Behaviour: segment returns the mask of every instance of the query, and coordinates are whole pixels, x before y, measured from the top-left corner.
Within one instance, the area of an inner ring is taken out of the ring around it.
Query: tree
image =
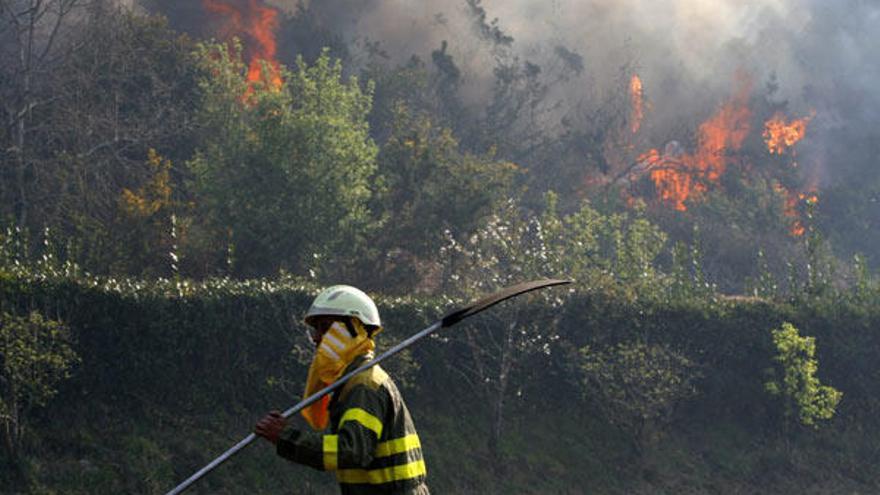
[[[376,210],[384,214],[384,225],[371,245],[379,250],[380,273],[392,276],[391,283],[399,287],[410,287],[417,284],[430,285],[423,279],[429,276],[437,248],[444,240],[444,230],[456,237],[468,237],[500,203],[518,171],[516,165],[495,159],[492,155],[477,155],[460,151],[458,142],[450,129],[435,125],[429,116],[413,111],[401,102],[395,109],[392,132],[379,154],[379,169],[383,185]]]
[[[138,272],[139,253],[129,253],[125,225],[119,225],[120,197],[124,189],[136,190],[152,179],[152,169],[147,160],[151,148],[179,165],[191,156],[196,69],[191,58],[192,42],[169,29],[165,20],[141,16],[105,0],[78,2],[52,0],[32,3],[43,15],[40,22],[57,21],[58,32],[40,43],[48,52],[38,67],[33,68],[28,95],[35,102],[17,122],[22,134],[0,134],[0,147],[10,153],[0,153],[4,176],[0,190],[4,200],[2,214],[14,218],[21,227],[36,231],[49,226],[58,234],[77,239],[82,260],[91,271],[102,273],[114,270]],[[10,92],[1,101],[14,106],[21,83],[2,85],[0,92]],[[170,171],[169,185],[177,193],[184,172],[178,166]],[[14,63],[0,65],[0,69],[13,68],[11,83],[24,76]],[[14,138],[26,144],[10,146],[5,140]],[[26,14],[19,12],[19,19],[1,19],[12,25]]]
[[[802,337],[797,328],[785,321],[780,328],[771,330],[773,342],[778,354],[773,358],[777,365],[772,371],[774,377],[765,383],[765,389],[772,395],[781,398],[783,407],[783,432],[787,435],[796,419],[800,424],[818,429],[820,421],[830,420],[836,412],[836,408],[843,396],[842,392],[830,386],[823,385],[815,375],[818,370],[818,361],[815,357],[816,345],[814,337]]]
[[[3,427],[4,446],[9,459],[17,461],[29,416],[35,408],[45,406],[57,392],[57,384],[70,377],[70,370],[80,360],[72,348],[69,331],[59,322],[45,318],[38,313],[32,312],[26,317],[15,316],[4,312],[0,316],[0,423]]]
[[[94,11],[76,39],[79,49],[64,60],[59,69],[57,94],[62,98],[53,107],[51,140],[45,145],[53,154],[43,181],[46,222],[60,232],[80,240],[83,247],[81,256],[89,270],[100,273],[151,274],[169,274],[164,257],[167,252],[166,238],[171,229],[171,202],[185,203],[187,194],[182,180],[188,175],[183,164],[192,156],[198,71],[192,55],[193,42],[171,30],[164,19],[141,16],[123,8],[108,7],[101,11]],[[165,236],[143,229],[130,230],[131,210],[126,210],[125,191],[137,191],[151,188],[159,177],[163,179],[167,206],[154,213],[152,221]],[[155,160],[160,154],[168,170],[160,174]]]
[[[461,353],[469,358],[455,363],[453,369],[487,405],[489,431],[486,448],[496,461],[492,464],[500,470],[504,466],[500,444],[512,391],[522,391],[519,385],[525,371],[545,363],[558,336],[556,328],[562,297],[550,291],[544,291],[530,297],[543,299],[545,304],[527,304],[528,300],[521,300],[467,323],[452,344],[461,347]],[[487,223],[460,243],[450,234],[440,256],[445,260],[444,293],[464,299],[471,299],[517,282],[543,277],[564,276],[555,260],[550,257],[540,218],[528,216],[514,201],[509,200],[500,206],[499,210],[488,217]]]
[[[128,267],[118,271],[127,272],[137,272],[156,275],[168,275],[178,272],[178,261],[176,251],[177,226],[175,210],[178,206],[173,199],[173,191],[170,175],[172,163],[151,149],[148,153],[147,163],[152,170],[151,177],[140,187],[134,190],[124,188],[119,199],[120,221],[123,225],[114,226],[117,233],[115,240],[125,247],[125,255],[114,261],[114,265]]]
[[[36,146],[32,141],[40,132],[45,123],[40,117],[44,108],[58,99],[52,90],[52,69],[59,57],[72,47],[63,41],[78,22],[77,13],[86,4],[86,0],[0,0],[0,65],[2,72],[0,76],[0,115],[2,119],[0,136],[3,164],[2,197],[12,203],[16,222],[25,225],[33,202],[30,195],[35,167],[41,153],[39,142]]]
[[[605,349],[595,350],[587,346],[581,349],[581,369],[585,392],[601,410],[608,421],[620,428],[630,437],[637,452],[642,456],[672,419],[675,408],[681,401],[695,394],[694,382],[699,375],[694,372],[695,364],[686,357],[666,345],[635,341],[620,343]]]
[[[645,219],[626,215],[603,215],[586,203],[576,212],[563,217],[556,211],[557,195],[548,192],[543,211],[533,212],[523,209],[517,201],[509,200],[488,217],[485,224],[461,242],[448,232],[447,243],[441,251],[445,271],[443,293],[468,299],[517,282],[541,277],[574,278],[577,287],[586,290],[612,286],[650,298],[663,279],[655,271],[653,264],[665,241],[665,236]],[[496,458],[501,456],[500,444],[506,412],[512,391],[521,392],[520,383],[531,369],[552,369],[551,353],[558,351],[560,308],[566,298],[557,292],[545,291],[532,297],[543,298],[543,304],[529,305],[521,302],[467,324],[454,342],[469,359],[456,364],[455,370],[488,405],[490,430],[487,445],[490,452]]]
[[[375,91],[372,110],[370,116],[370,127],[372,135],[380,145],[385,143],[399,126],[400,111],[403,107],[408,114],[412,115],[411,119],[420,118],[429,119],[435,128],[448,128],[454,133],[461,128],[461,124],[466,120],[463,105],[458,95],[461,83],[461,74],[451,55],[446,53],[447,44],[443,42],[440,48],[432,52],[432,63],[429,67],[423,60],[414,55],[404,63],[394,66],[390,66],[384,53],[374,44],[366,44],[368,60],[361,79],[375,81]]]
[[[208,236],[207,245],[232,246],[240,256],[233,272],[240,275],[266,275],[282,269],[297,274],[307,273],[322,260],[342,266],[358,250],[373,220],[367,204],[373,194],[377,147],[369,137],[366,117],[370,109],[372,85],[362,92],[356,80],[342,82],[342,67],[325,53],[310,67],[300,57],[295,71],[280,71],[285,84],[277,88],[267,83],[248,84],[239,44],[234,44],[231,49],[218,45],[203,45],[199,50],[200,63],[207,74],[200,83],[204,95],[199,115],[204,131],[199,150],[190,164],[195,175],[194,187],[199,210],[211,231],[223,234]]]
[[[582,202],[579,209],[568,215],[561,215],[557,210],[558,197],[552,192],[545,196],[546,206],[541,218],[547,243],[548,255],[566,276],[577,280],[580,285],[590,288],[613,287],[634,298],[648,299],[659,295],[667,278],[655,267],[657,258],[665,248],[667,235],[644,217],[644,210],[638,209],[631,213],[602,214],[587,201]]]
[[[492,88],[486,105],[471,113],[469,120],[457,128],[467,149],[478,151],[493,150],[501,157],[519,164],[528,169],[542,171],[524,177],[538,194],[549,189],[559,190],[573,183],[564,181],[544,182],[549,177],[559,178],[561,174],[558,165],[561,161],[559,145],[565,125],[560,118],[568,102],[564,96],[565,84],[576,79],[584,70],[583,59],[580,55],[560,45],[554,47],[552,54],[540,54],[540,48],[531,47],[530,59],[521,59],[514,47],[514,37],[504,30],[498,18],[491,18],[480,0],[467,0],[467,12],[480,46],[492,63]],[[537,204],[541,203],[539,195],[531,199]],[[575,167],[583,169],[580,161]]]

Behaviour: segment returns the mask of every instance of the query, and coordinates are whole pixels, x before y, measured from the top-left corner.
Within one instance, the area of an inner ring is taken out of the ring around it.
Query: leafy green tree
[[[663,252],[667,238],[665,233],[645,218],[641,209],[631,213],[602,214],[585,200],[576,211],[567,215],[561,215],[557,210],[557,196],[551,192],[545,198],[546,205],[541,217],[548,251],[566,277],[572,278],[585,287],[614,287],[624,291],[633,297],[647,298],[658,295],[665,278],[656,268],[657,257]]]
[[[620,343],[607,349],[595,350],[587,346],[581,349],[581,370],[585,393],[591,398],[607,419],[629,435],[637,451],[641,456],[673,418],[676,406],[696,393],[694,382],[699,376],[692,361],[682,354],[666,345],[637,341]]]
[[[3,428],[4,446],[9,459],[17,461],[29,416],[35,408],[45,406],[57,392],[57,385],[69,377],[71,368],[78,362],[79,358],[71,346],[70,335],[66,327],[56,321],[44,318],[40,313],[32,312],[26,317],[15,316],[4,312],[0,316],[0,422]]]
[[[770,268],[763,250],[759,249],[757,254],[756,267],[758,271],[757,277],[747,279],[747,293],[755,297],[770,299],[778,297],[779,293],[779,288],[777,280]]]
[[[819,421],[828,420],[832,418],[843,395],[840,391],[830,386],[823,385],[815,375],[818,370],[818,361],[815,357],[816,345],[814,337],[802,337],[797,328],[785,321],[780,328],[770,330],[777,353],[773,360],[778,364],[773,370],[774,378],[765,383],[765,388],[771,395],[782,397],[784,413],[784,431],[787,433],[791,424],[796,420],[802,425],[815,428],[819,428]]]
[[[815,219],[817,204],[816,198],[808,198],[805,202],[805,220],[806,232],[803,238],[803,246],[805,254],[805,265],[806,279],[803,288],[803,295],[815,297],[830,296],[837,296],[836,291],[833,285],[837,263],[828,243],[816,225]]]
[[[419,266],[429,265],[444,238],[444,231],[450,231],[456,238],[470,235],[500,203],[504,195],[510,188],[518,169],[514,164],[498,160],[490,155],[477,155],[460,151],[458,142],[449,129],[436,125],[427,115],[413,112],[402,103],[396,107],[391,134],[379,153],[379,168],[383,183],[382,193],[377,199],[377,210],[383,212],[385,223],[372,245],[382,254],[378,258],[383,273],[387,273],[394,285],[411,286],[422,278],[426,269]]]
[[[873,297],[876,302],[878,294],[879,295],[876,277],[872,277],[871,273],[867,265],[867,261],[864,255],[856,254],[853,258],[852,268],[854,279],[850,293],[851,299],[858,303],[862,304],[866,307],[870,307]]]
[[[279,70],[284,83],[279,87],[267,82],[248,83],[239,43],[229,49],[220,45],[201,45],[198,58],[207,75],[199,82],[204,95],[199,115],[204,129],[200,148],[190,164],[194,172],[198,207],[208,225],[205,248],[233,245],[238,257],[234,272],[240,275],[264,275],[282,270],[302,274],[333,254],[341,264],[361,243],[373,220],[367,205],[372,196],[377,148],[369,136],[366,117],[370,109],[372,85],[362,92],[356,80],[342,81],[342,67],[325,53],[310,67],[299,58],[296,71]]]

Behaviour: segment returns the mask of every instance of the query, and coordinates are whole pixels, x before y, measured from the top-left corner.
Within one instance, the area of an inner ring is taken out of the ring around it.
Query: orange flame
[[[776,112],[764,125],[763,135],[768,151],[772,154],[783,154],[787,149],[792,147],[804,137],[807,126],[814,114],[800,119],[796,119],[786,122],[786,116],[781,112]]]
[[[805,193],[798,193],[798,201],[813,205],[819,201],[818,194],[814,189]],[[801,219],[796,219],[790,230],[791,236],[802,236],[806,230]]]
[[[632,134],[638,133],[644,116],[643,105],[643,90],[642,83],[638,75],[631,76],[630,85],[631,117],[630,118]]]
[[[662,154],[655,148],[639,156],[639,162],[646,164],[660,199],[677,210],[684,212],[687,208],[685,202],[692,196],[706,191],[709,183],[716,183],[724,172],[730,159],[728,151],[739,151],[750,131],[751,109],[747,106],[752,82],[746,77],[741,75],[737,92],[699,127],[697,150],[692,154],[683,154],[677,157]]]
[[[777,193],[785,195],[785,200],[783,214],[787,217],[793,219],[788,232],[794,237],[799,237],[804,235],[806,229],[802,221],[798,207],[802,202],[812,205],[817,203],[819,200],[818,192],[814,186],[810,186],[810,190],[798,193],[789,190],[780,184],[776,184],[774,188]]]
[[[205,10],[211,13],[223,16],[226,22],[222,30],[225,37],[236,36],[243,40],[245,47],[245,55],[249,60],[247,79],[249,85],[248,94],[253,91],[253,85],[259,82],[265,82],[271,89],[278,90],[282,87],[282,80],[280,74],[280,65],[276,58],[277,47],[275,33],[278,27],[278,10],[263,4],[262,0],[202,0]],[[262,60],[267,62],[267,74],[263,74],[262,67]]]
[[[768,150],[772,154],[782,155],[791,148],[794,156],[793,146],[803,139],[809,122],[816,115],[813,111],[809,116],[789,121],[782,112],[777,112],[764,124],[763,137]],[[801,203],[814,204],[818,201],[817,185],[815,180],[811,180],[807,187],[806,192],[791,191],[780,185],[776,187],[777,192],[786,194],[785,204],[783,212],[785,216],[793,219],[789,229],[790,236],[798,237],[803,236],[806,230],[800,215],[800,211],[798,207]]]

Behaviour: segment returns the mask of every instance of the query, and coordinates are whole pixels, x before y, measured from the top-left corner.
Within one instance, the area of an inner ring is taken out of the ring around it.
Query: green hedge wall
[[[295,403],[306,371],[304,362],[291,356],[291,347],[307,343],[296,323],[319,288],[299,281],[251,281],[211,280],[203,282],[164,280],[148,282],[59,275],[45,276],[0,272],[0,309],[18,313],[35,310],[71,326],[82,363],[48,408],[78,412],[94,419],[111,410],[139,417],[159,409],[190,417],[208,416],[217,412],[252,417],[254,412]],[[866,431],[875,424],[880,388],[880,306],[876,298],[840,296],[835,299],[779,302],[740,298],[711,298],[671,301],[626,298],[610,290],[588,290],[579,286],[558,310],[560,337],[549,354],[532,356],[514,373],[521,397],[516,408],[523,413],[550,405],[561,410],[589,410],[589,399],[581,396],[575,351],[586,344],[600,347],[637,338],[672,346],[699,364],[698,394],[680,408],[678,423],[707,426],[723,417],[755,432],[771,432],[779,418],[779,407],[762,389],[774,354],[769,331],[787,320],[818,340],[819,378],[845,393],[832,429],[857,424]],[[474,403],[465,397],[468,391],[448,368],[463,359],[460,332],[453,327],[439,337],[419,344],[408,354],[389,363],[393,374],[404,384],[405,395],[424,416],[457,414],[457,403]],[[439,300],[378,297],[377,301],[387,328],[380,341],[380,350],[421,328],[452,306]],[[203,459],[190,459],[168,476],[179,478]],[[287,390],[268,384],[268,377],[285,377],[293,385]],[[512,301],[504,304],[542,304],[535,301]],[[876,443],[877,435],[866,435],[864,441]],[[43,422],[58,417],[46,412]]]
[[[59,276],[36,277],[0,273],[0,292],[3,310],[22,313],[36,308],[48,317],[62,320],[73,329],[83,363],[73,379],[62,387],[65,394],[88,394],[106,399],[148,397],[153,401],[182,398],[193,409],[224,403],[264,402],[278,392],[266,385],[267,374],[289,373],[296,377],[306,369],[289,355],[294,343],[304,344],[298,321],[319,288],[299,281],[234,281],[222,279],[202,282],[163,280],[151,282]],[[791,320],[804,334],[817,337],[821,377],[846,393],[841,412],[847,415],[870,410],[880,393],[877,353],[880,349],[880,307],[872,301],[835,300],[792,303],[777,303],[754,299],[693,300],[661,303],[622,298],[611,292],[578,290],[563,304],[557,355],[529,379],[540,389],[559,387],[573,374],[570,351],[585,345],[600,346],[637,338],[673,346],[701,365],[703,378],[696,402],[714,413],[754,410],[756,405],[765,405],[763,382],[773,354],[769,330]],[[437,301],[377,297],[386,326],[379,345],[390,344],[423,327],[451,306]],[[420,380],[444,382],[444,368],[463,356],[448,354],[457,348],[440,341],[421,343],[404,362],[392,365]],[[456,330],[443,335],[455,340]]]

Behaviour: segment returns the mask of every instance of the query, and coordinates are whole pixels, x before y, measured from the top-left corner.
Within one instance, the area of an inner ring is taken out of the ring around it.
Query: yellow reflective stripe
[[[421,447],[419,438],[417,434],[411,434],[404,437],[384,442],[378,444],[375,453],[376,457],[385,457],[401,453]]]
[[[340,420],[337,428],[340,430],[345,422],[353,420],[376,433],[377,438],[381,437],[383,426],[380,419],[361,408],[351,408],[346,411]]]
[[[380,484],[403,480],[410,479],[426,475],[426,468],[424,460],[418,460],[407,464],[371,470],[357,469],[342,469],[337,471],[337,480],[342,483],[357,484]]]
[[[323,435],[323,453],[324,469],[328,471],[333,471],[337,469],[338,461],[338,435]]]

